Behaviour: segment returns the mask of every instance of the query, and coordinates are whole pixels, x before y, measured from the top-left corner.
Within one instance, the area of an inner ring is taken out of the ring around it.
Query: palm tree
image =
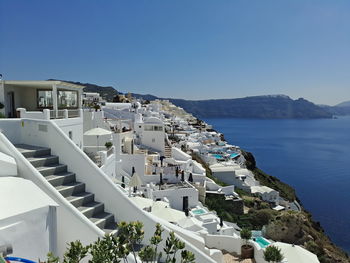
[[[268,262],[272,262],[277,263],[282,261],[284,257],[282,253],[281,252],[280,248],[277,247],[272,245],[267,247],[264,252],[264,259]]]

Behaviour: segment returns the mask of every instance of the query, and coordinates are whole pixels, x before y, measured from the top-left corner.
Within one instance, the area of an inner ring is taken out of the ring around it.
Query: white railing
[[[70,170],[75,172],[77,180],[85,183],[86,190],[95,194],[96,201],[104,203],[106,211],[113,214],[118,222],[125,221],[139,220],[144,223],[145,235],[144,240],[149,240],[153,234],[155,229],[155,224],[158,222],[162,224],[165,237],[172,229],[178,235],[186,240],[186,248],[195,254],[197,262],[210,263],[217,262],[209,257],[210,251],[205,250],[204,240],[188,231],[158,218],[138,208],[111,179],[96,166],[81,150],[63,132],[56,123],[44,120],[33,120],[25,119],[17,123],[16,128],[20,130],[20,137],[17,142],[51,148],[51,153],[60,156],[60,162],[69,166]],[[61,205],[68,210],[64,217],[67,218],[73,214],[79,217],[86,229],[80,233],[87,239],[91,240],[104,233],[84,216],[80,215],[74,207],[50,185],[28,161],[22,155],[21,159],[29,166],[27,169],[20,170],[24,173],[30,167],[35,175],[36,180],[45,188],[45,192]],[[65,248],[65,244],[69,241],[79,239],[72,236],[68,239],[60,240],[58,250],[62,253]],[[78,227],[66,221],[59,221],[59,223],[66,223],[66,227],[62,224],[58,224],[58,229],[63,229],[69,226]],[[43,131],[38,131],[39,125],[48,127]],[[7,123],[0,121],[0,129],[3,123],[5,128]],[[165,240],[163,240],[160,246],[165,246]],[[20,153],[15,149],[13,149],[19,157]],[[65,233],[70,231],[61,231]],[[74,229],[74,233],[77,234]]]
[[[67,109],[63,109],[61,110],[50,110],[50,119],[58,119],[69,118],[73,118],[82,117],[81,109],[73,109],[69,110]]]
[[[12,156],[16,160],[19,176],[20,176],[33,182],[59,205],[57,209],[57,229],[64,229],[64,231],[58,231],[57,235],[57,239],[52,241],[54,247],[51,248],[56,251],[52,251],[57,255],[62,256],[66,248],[66,243],[79,238],[84,244],[88,244],[96,240],[98,236],[103,236],[104,232],[100,229],[86,217],[84,216],[48,182],[13,145],[12,143],[22,143],[22,135],[18,134],[11,138],[12,144],[5,135],[5,134],[12,133],[12,129],[4,130],[9,126],[13,126],[14,123],[8,122],[4,122],[3,133],[0,133],[0,151]],[[22,133],[20,121],[19,120],[16,124],[18,130]]]
[[[67,110],[69,109],[55,110],[43,109],[43,111],[28,111],[24,108],[18,108],[17,110],[20,114],[19,118],[36,119],[42,120],[57,119],[77,118],[83,116],[81,110],[82,109]]]

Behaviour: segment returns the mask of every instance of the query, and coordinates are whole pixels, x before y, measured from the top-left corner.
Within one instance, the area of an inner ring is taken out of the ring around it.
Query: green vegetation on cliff
[[[254,175],[256,180],[258,180],[261,184],[269,187],[278,191],[279,191],[281,197],[282,197],[292,202],[297,199],[296,194],[294,188],[293,188],[287,184],[281,181],[277,178],[269,175],[264,172],[257,167],[256,166],[256,162],[254,156],[249,152],[242,151],[242,153],[246,160],[246,164],[247,168],[248,169],[252,171]]]
[[[301,245],[318,256],[320,263],[346,263],[350,262],[347,254],[331,242],[329,238],[325,233],[319,222],[314,221],[311,214],[304,209],[300,212],[290,211],[286,211],[278,212],[269,208],[268,204],[257,197],[237,188],[235,190],[242,198],[245,206],[249,208],[247,214],[239,215],[232,212],[232,206],[227,202],[223,196],[217,195],[207,195],[205,205],[211,210],[215,210],[219,216],[223,218],[223,220],[236,223],[241,227],[252,229],[262,229],[263,225],[267,229],[268,237],[276,241],[282,241]],[[290,186],[282,182],[278,179],[265,173],[256,167],[256,163],[253,154],[243,151],[243,154],[246,159],[246,166],[254,173],[255,177],[262,184],[270,187],[279,191],[281,196],[291,201],[298,200],[294,189]],[[208,176],[220,185],[225,186],[225,184],[221,182],[216,178],[212,176],[212,173],[209,167],[197,154],[193,154],[192,158],[202,164],[205,168]]]

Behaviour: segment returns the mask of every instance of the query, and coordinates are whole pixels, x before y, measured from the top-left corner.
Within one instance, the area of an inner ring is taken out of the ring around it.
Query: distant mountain
[[[94,84],[71,81],[61,80],[63,81],[74,84],[85,86],[84,91],[85,92],[92,92],[99,93],[101,97],[107,101],[108,102],[112,102],[114,97],[115,96],[119,94],[127,94],[122,92],[117,91],[114,87],[110,86],[102,86]],[[143,95],[134,93],[131,93],[132,96],[138,99],[149,100],[154,100],[159,98],[155,96],[150,94]],[[51,80],[58,80],[56,79],[48,79]]]
[[[271,119],[302,119],[325,118],[331,118],[332,114],[327,110],[308,101],[302,98],[294,100],[285,95],[270,95],[266,96],[257,96],[233,99],[200,100],[196,101],[176,99],[168,99],[173,103],[200,118],[222,117],[223,118],[248,118]]]
[[[346,101],[344,102],[343,102],[339,104],[335,105],[335,107],[350,107],[350,101]]]
[[[320,107],[326,110],[333,115],[341,116],[350,115],[350,106],[341,106],[335,105],[337,106],[332,106],[322,105]]]
[[[318,106],[302,98],[294,100],[285,95],[269,95],[265,96],[256,96],[232,99],[195,100],[174,99],[166,98],[174,104],[183,108],[197,117],[202,118],[220,117],[227,118],[248,118],[271,119],[291,119],[296,118],[300,119],[325,118],[330,118],[334,115],[344,115],[345,110],[341,111],[340,107],[335,108],[328,106]],[[95,84],[70,81],[65,81],[71,83],[85,86],[84,92],[98,92],[107,102],[112,102],[115,95],[122,94],[126,94],[116,90],[111,86],[100,86]],[[149,100],[162,99],[156,96],[149,94],[144,95],[140,94],[132,93],[132,96],[139,99]]]
[[[101,97],[107,101],[113,101],[113,97],[116,95],[120,94],[119,93],[116,89],[111,86],[100,86],[95,84],[78,82],[73,81],[61,80],[62,81],[74,84],[85,86],[84,91],[85,92],[94,92],[99,93]],[[58,80],[56,79],[48,79],[51,80]]]

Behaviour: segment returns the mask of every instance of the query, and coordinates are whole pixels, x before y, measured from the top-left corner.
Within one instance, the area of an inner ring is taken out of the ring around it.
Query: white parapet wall
[[[14,158],[8,155],[1,152],[0,153],[0,177],[13,176],[17,176],[17,166],[16,162]]]
[[[40,258],[41,260],[45,260],[48,252],[57,253],[57,248],[56,237],[57,233],[56,218],[57,204],[50,198],[39,188],[31,181],[16,177],[2,177],[0,180],[1,189],[0,194],[0,247],[3,246],[11,247],[13,251],[13,255],[36,261]]]
[[[182,150],[175,147],[172,147],[171,152],[172,150],[172,157],[176,160],[183,161],[187,161],[192,159],[191,156],[184,152]]]
[[[59,155],[61,164],[67,164],[70,170],[75,172],[77,181],[85,182],[86,186],[86,190],[95,194],[96,201],[104,203],[106,211],[113,214],[118,222],[138,220],[144,223],[145,236],[144,239],[147,242],[153,234],[155,230],[155,226],[158,221],[164,228],[164,236],[167,236],[172,229],[177,235],[186,240],[186,249],[194,253],[197,262],[210,263],[218,262],[210,256],[212,252],[205,249],[205,244],[202,238],[192,233],[158,218],[140,209],[133,203],[119,186],[115,185],[111,179],[100,169],[75,145],[53,121],[41,120],[19,119],[14,122],[5,120],[0,122],[0,128],[4,128],[4,133],[13,139],[11,143],[3,134],[0,133],[0,150],[13,156],[16,160],[19,166],[19,174],[24,177],[31,180],[36,184],[56,202],[59,204],[57,226],[63,231],[58,231],[58,253],[61,257],[66,248],[66,243],[79,238],[85,244],[90,243],[105,233],[101,230],[75,208],[47,182],[45,178],[31,165],[27,159],[19,153],[12,143],[22,143],[51,148],[52,155]],[[16,136],[11,135],[11,131],[7,127],[14,128],[21,131]],[[47,127],[44,129],[39,129],[40,124]],[[165,240],[164,238],[160,246],[165,246]]]

